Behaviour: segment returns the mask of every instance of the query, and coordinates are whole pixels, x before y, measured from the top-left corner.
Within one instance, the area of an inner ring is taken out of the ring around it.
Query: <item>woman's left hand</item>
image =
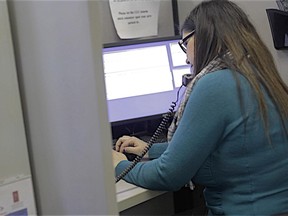
[[[122,153],[118,152],[114,150],[112,150],[113,163],[114,167],[115,168],[118,164],[118,163],[124,160],[127,160],[127,157]]]

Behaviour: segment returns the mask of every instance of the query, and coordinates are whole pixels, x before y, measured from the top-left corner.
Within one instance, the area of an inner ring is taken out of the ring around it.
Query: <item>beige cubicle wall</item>
[[[26,209],[29,214],[35,214],[35,206],[34,197],[31,179],[31,174],[30,167],[23,116],[18,84],[12,39],[7,5],[7,1],[0,1],[0,99],[1,103],[0,107],[0,201],[0,215],[15,212],[22,209]],[[11,197],[15,190],[20,198],[18,202],[22,202],[21,206],[13,206],[13,202],[11,201]],[[23,185],[28,186],[27,190],[23,189]]]
[[[27,134],[38,210],[40,215],[114,215],[118,213],[117,208],[111,150],[111,137],[107,114],[103,73],[101,37],[100,33],[99,1],[27,1],[9,0],[8,5],[16,57],[17,69],[20,79],[21,89]],[[28,169],[23,162],[22,169]],[[26,155],[24,163],[28,159]]]

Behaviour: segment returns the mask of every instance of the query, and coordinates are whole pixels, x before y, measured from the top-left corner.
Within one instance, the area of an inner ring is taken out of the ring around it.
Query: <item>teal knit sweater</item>
[[[197,82],[191,94],[179,125],[170,143],[154,144],[149,152],[149,156],[154,159],[147,162],[140,162],[125,176],[123,180],[145,188],[156,190],[163,190],[174,191],[178,190],[192,179],[196,183],[205,186],[204,195],[210,215],[224,214],[229,215],[270,215],[288,212],[288,140],[282,128],[279,115],[275,107],[266,94],[266,101],[269,111],[269,130],[271,143],[268,142],[264,129],[256,99],[247,80],[238,74],[239,79],[240,95],[237,90],[237,83],[231,71],[227,69],[207,74]],[[120,174],[131,162],[127,161],[121,161],[116,168],[116,175]],[[244,100],[240,103],[239,97]]]

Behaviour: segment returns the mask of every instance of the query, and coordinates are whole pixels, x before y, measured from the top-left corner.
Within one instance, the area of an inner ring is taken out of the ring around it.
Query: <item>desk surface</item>
[[[120,180],[116,185],[117,198],[118,208],[119,212],[120,212],[134,206],[151,199],[162,194],[167,193],[164,191],[153,191],[138,187],[134,185],[128,183],[122,180]]]

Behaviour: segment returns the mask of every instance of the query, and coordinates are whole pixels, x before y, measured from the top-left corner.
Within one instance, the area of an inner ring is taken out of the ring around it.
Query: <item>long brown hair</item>
[[[265,129],[267,135],[269,130],[268,119],[268,112],[263,92],[260,87],[264,87],[276,106],[281,116],[283,126],[287,135],[288,131],[287,127],[288,111],[288,88],[279,75],[272,56],[270,52],[259,36],[255,28],[249,20],[246,14],[234,3],[227,0],[213,0],[201,2],[195,9],[194,8],[184,22],[181,31],[189,32],[195,29],[195,46],[194,73],[197,74],[214,58],[228,51],[233,55],[233,62],[224,60],[227,65],[227,67],[242,74],[249,82],[256,95],[258,102],[261,116],[264,122]]]

